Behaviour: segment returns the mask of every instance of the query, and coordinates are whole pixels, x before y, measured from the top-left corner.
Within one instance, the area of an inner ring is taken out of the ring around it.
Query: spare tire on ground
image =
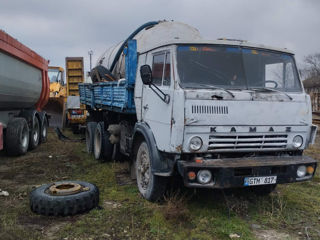
[[[30,194],[30,206],[32,211],[36,213],[48,216],[52,215],[57,216],[65,216],[74,215],[80,213],[86,212],[98,206],[99,200],[99,191],[97,187],[93,184],[87,182],[79,181],[61,181],[54,183],[43,185],[33,190]]]

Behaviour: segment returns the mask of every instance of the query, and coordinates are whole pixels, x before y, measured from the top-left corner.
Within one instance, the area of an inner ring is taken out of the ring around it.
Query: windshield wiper
[[[275,89],[264,87],[260,88],[249,88],[249,90],[260,91],[267,91],[280,93],[285,95],[292,101],[293,99],[290,95],[285,92],[280,91]]]
[[[234,98],[235,96],[232,92],[224,88],[213,86],[215,85],[203,84],[196,84],[200,86],[205,87],[216,90],[221,90],[227,92],[228,94]]]

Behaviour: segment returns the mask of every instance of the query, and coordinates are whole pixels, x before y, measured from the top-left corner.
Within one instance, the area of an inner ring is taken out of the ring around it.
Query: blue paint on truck
[[[131,114],[135,114],[134,93],[134,87],[136,75],[137,67],[137,45],[136,40],[130,40],[127,42],[127,46],[124,50],[125,58],[126,61],[125,70],[126,79],[124,80],[108,82],[101,82],[92,84],[86,83],[79,84],[80,101],[81,103],[91,107],[93,109],[104,109],[119,112]]]

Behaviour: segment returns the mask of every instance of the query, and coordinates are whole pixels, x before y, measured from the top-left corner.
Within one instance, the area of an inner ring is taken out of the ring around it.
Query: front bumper
[[[180,173],[183,177],[185,186],[199,188],[219,188],[217,189],[229,188],[244,187],[244,179],[248,177],[277,176],[277,184],[289,183],[310,180],[314,175],[317,165],[317,161],[307,156],[288,156],[284,157],[264,157],[242,158],[233,158],[217,159],[203,160],[201,163],[178,160],[178,168]],[[205,170],[203,169],[209,170],[212,174],[212,180],[207,184],[198,183],[196,179],[191,181],[188,177],[188,172],[193,171],[196,173],[200,170]],[[297,168],[302,165],[314,167],[314,172],[310,175],[300,178],[297,177]]]

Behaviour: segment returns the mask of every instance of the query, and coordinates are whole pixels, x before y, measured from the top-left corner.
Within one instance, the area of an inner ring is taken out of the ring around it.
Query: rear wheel
[[[39,145],[40,137],[40,124],[39,120],[36,115],[34,115],[32,121],[32,128],[30,132],[29,141],[29,149],[34,149]]]
[[[156,201],[160,200],[163,196],[166,190],[167,178],[154,175],[152,172],[152,164],[149,147],[145,141],[142,141],[137,151],[135,161],[135,165],[137,184],[140,192],[142,196],[146,199],[150,201]]]
[[[24,118],[14,118],[8,123],[6,131],[6,150],[8,155],[15,156],[22,155],[26,153],[28,149],[29,145],[29,128],[27,122]]]
[[[92,153],[93,152],[94,140],[95,130],[97,126],[97,123],[95,122],[88,122],[87,125],[85,134],[86,140],[86,148],[88,153]]]
[[[48,121],[46,115],[45,117],[44,115],[43,120],[41,126],[40,137],[40,141],[41,143],[45,143],[47,140],[48,123]]]
[[[97,125],[94,136],[93,152],[94,152],[95,159],[103,161],[108,161],[112,160],[113,152],[113,144],[109,141],[110,133],[104,130],[104,124],[103,122],[99,122]]]

